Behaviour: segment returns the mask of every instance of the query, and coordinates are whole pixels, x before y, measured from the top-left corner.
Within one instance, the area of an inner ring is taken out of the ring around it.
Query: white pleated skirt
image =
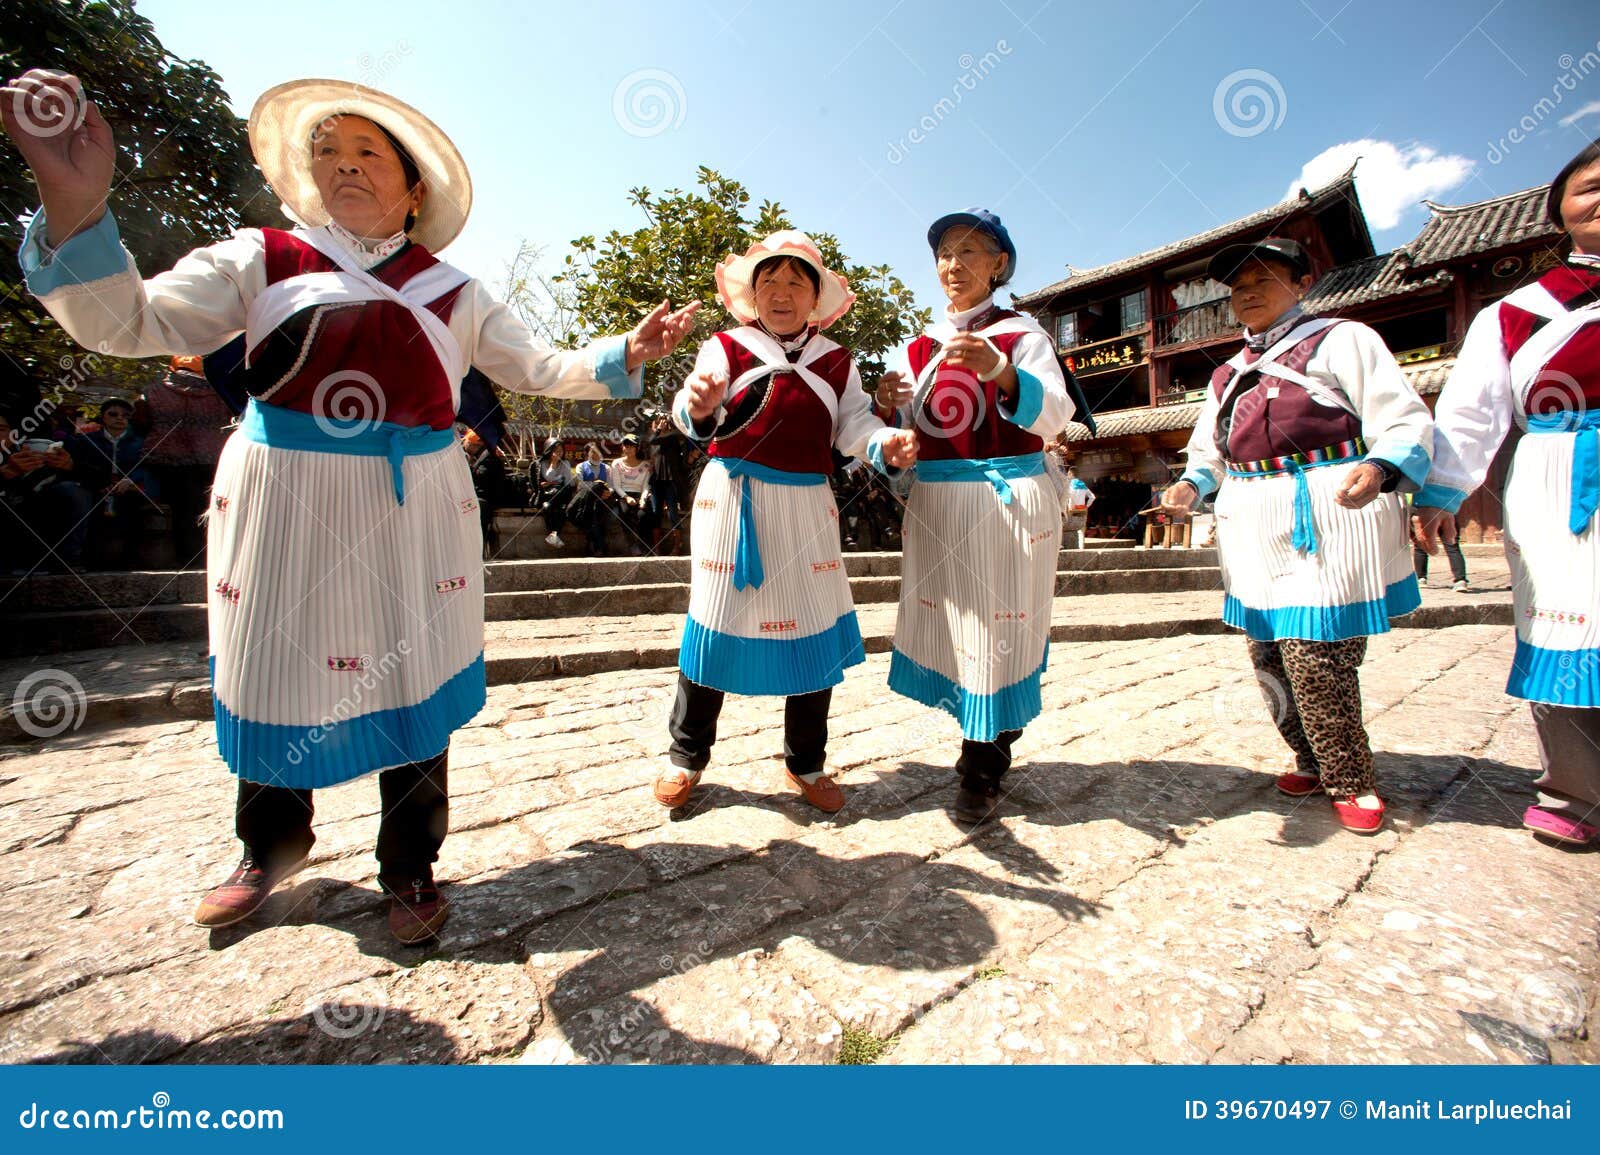
[[[1593,517],[1583,534],[1572,534],[1569,523],[1573,448],[1577,436],[1596,436],[1591,430],[1580,434],[1527,432],[1517,444],[1505,489],[1506,551],[1512,578],[1517,642],[1507,693],[1529,700],[1573,707],[1600,708],[1600,532]]]
[[[1019,730],[1040,713],[1040,679],[1046,664],[1061,531],[1059,497],[1047,474],[1008,480],[1013,500],[1006,505],[991,484],[979,481],[915,481],[906,509],[901,590],[889,679],[891,690],[950,714],[960,722],[963,738],[990,742],[1002,731]]]
[[[1388,632],[1390,619],[1411,612],[1420,605],[1420,592],[1415,580],[1404,505],[1398,495],[1386,492],[1358,511],[1339,506],[1333,498],[1358,461],[1309,468],[1305,473],[1317,546],[1315,553],[1298,551],[1292,543],[1296,486],[1293,476],[1226,477],[1216,498],[1216,530],[1225,594],[1223,620],[1261,642],[1285,638],[1330,641]]]
[[[845,669],[866,660],[840,547],[837,510],[828,484],[796,486],[732,477],[715,457],[705,467],[696,492],[691,527],[691,598],[680,653],[680,669],[691,681],[725,691],[750,695],[789,695],[813,692],[842,683]],[[733,577],[738,535],[741,484],[748,480],[764,577],[761,585],[735,589]]]
[[[389,767],[430,758],[447,747],[451,732],[480,711],[485,699],[481,531],[470,471],[459,447],[404,458],[405,503],[397,502],[390,464],[385,458],[279,448],[236,432],[226,443],[217,469],[208,521],[209,639],[219,749],[232,772],[251,781],[296,788],[325,787]]]

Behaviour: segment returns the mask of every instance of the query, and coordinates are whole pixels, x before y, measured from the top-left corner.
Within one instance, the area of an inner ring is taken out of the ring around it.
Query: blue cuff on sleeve
[[[594,343],[594,377],[607,387],[611,397],[618,399],[639,398],[642,394],[642,366],[629,374],[626,369],[626,335],[603,338]]]
[[[1421,446],[1396,442],[1382,442],[1368,451],[1367,459],[1379,459],[1393,465],[1411,485],[1400,486],[1401,492],[1423,487],[1432,464],[1429,455]]]
[[[1002,398],[998,406],[1002,416],[1026,430],[1036,423],[1042,411],[1044,392],[1042,383],[1035,377],[1019,367],[1015,367],[1018,385],[1016,397],[1010,400]]]
[[[1424,484],[1413,497],[1413,507],[1423,506],[1443,509],[1453,514],[1457,512],[1469,493],[1450,487],[1437,484]]]
[[[887,428],[874,433],[869,440],[866,451],[868,464],[881,474],[890,477],[897,477],[904,471],[899,468],[888,465],[884,457],[883,448],[885,441],[898,431]]]
[[[129,257],[120,244],[120,234],[109,208],[94,226],[68,239],[47,260],[43,243],[46,231],[46,216],[42,207],[31,220],[19,253],[20,264],[29,291],[40,298],[61,288],[88,283],[125,273],[129,270]]]
[[[674,414],[675,422],[681,430],[685,431],[686,435],[697,442],[704,443],[710,440],[715,430],[715,422],[709,422],[711,427],[703,436],[699,431],[700,427],[698,423],[693,420],[689,412],[686,398],[680,398],[675,405]]]
[[[1201,499],[1208,497],[1218,489],[1218,480],[1212,471],[1204,469],[1191,469],[1184,472],[1178,481],[1187,481],[1195,486]]]

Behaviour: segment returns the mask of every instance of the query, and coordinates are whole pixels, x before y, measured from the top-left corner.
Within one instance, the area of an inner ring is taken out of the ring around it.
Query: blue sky
[[[522,238],[544,247],[553,267],[573,237],[641,223],[624,198],[629,186],[688,187],[702,163],[785,205],[799,227],[836,232],[853,260],[890,263],[927,305],[941,302],[922,233],[938,214],[980,203],[1002,214],[1022,251],[1014,289],[1025,292],[1064,275],[1194,233],[1275,202],[1303,178],[1320,183],[1361,152],[1360,189],[1380,251],[1406,242],[1425,218],[1420,197],[1461,204],[1545,182],[1600,126],[1600,20],[1593,0],[1350,0],[1045,2],[1041,0],[769,3],[564,3],[278,0],[270,6],[198,0],[142,0],[139,6],[172,52],[204,59],[220,74],[241,116],[265,88],[298,75],[354,78],[416,104],[453,135],[473,171],[474,217],[447,257],[493,284]]]

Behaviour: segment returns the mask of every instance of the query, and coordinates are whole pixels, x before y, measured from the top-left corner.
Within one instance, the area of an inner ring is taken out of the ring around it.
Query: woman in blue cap
[[[1065,427],[1074,409],[1052,339],[1032,317],[998,306],[993,295],[1015,273],[1016,249],[1000,218],[984,209],[941,216],[927,232],[948,304],[940,321],[895,354],[877,392],[880,412],[917,431],[919,465],[906,512],[901,593],[889,682],[896,692],[951,713],[961,724],[963,738],[955,812],[962,821],[980,823],[993,811],[1016,737],[1040,711],[1040,681],[1046,661],[1061,523],[1059,500],[1044,467],[1044,442]]]

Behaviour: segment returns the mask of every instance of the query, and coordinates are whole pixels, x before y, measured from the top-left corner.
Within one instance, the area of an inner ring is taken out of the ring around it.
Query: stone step
[[[68,609],[35,609],[9,615],[6,628],[0,635],[0,655],[58,652],[113,646],[204,639],[207,635],[207,605],[202,602],[155,602],[142,605],[108,605]],[[488,622],[599,617],[620,614],[683,614],[688,610],[690,590],[687,580],[549,589],[522,589],[497,566],[491,568],[489,585],[512,587],[485,595],[485,617]],[[1056,594],[1063,597],[1220,589],[1220,572],[1214,564],[1179,567],[1154,565],[1130,569],[1063,568],[1057,573]],[[899,597],[898,555],[859,555],[865,560],[851,568],[869,571],[850,578],[853,599],[858,606],[897,602]],[[687,576],[687,566],[672,564],[686,559],[664,559],[658,568],[671,567]]]
[[[67,653],[53,652],[0,659],[0,692],[11,698],[28,678],[34,686],[80,686],[84,694],[61,697],[76,728],[212,716],[205,642],[192,640],[133,644]],[[676,612],[491,622],[485,628],[485,657],[488,680],[493,685],[634,668],[666,668],[675,665],[684,616]],[[1052,608],[1052,642],[1125,640],[1222,633],[1220,590],[1130,594],[1088,594],[1056,598]],[[1509,588],[1464,594],[1436,587],[1425,591],[1423,608],[1394,623],[1401,628],[1432,628],[1472,624],[1511,625],[1512,608]],[[890,649],[897,607],[892,603],[867,603],[857,611],[867,652],[878,653]],[[27,739],[26,714],[15,709],[0,716],[0,741]],[[44,720],[60,726],[60,714]]]
[[[206,576],[202,570],[89,573],[78,575],[45,574],[0,580],[0,611],[8,614],[29,610],[134,607],[206,603]],[[488,594],[542,591],[635,587],[658,584],[686,584],[690,577],[689,557],[595,558],[494,561],[485,566],[485,587]],[[1058,555],[1058,568],[1063,571],[1162,569],[1217,565],[1215,549],[1127,549],[1062,550]],[[845,553],[845,568],[852,577],[893,577],[899,573],[900,553]]]

